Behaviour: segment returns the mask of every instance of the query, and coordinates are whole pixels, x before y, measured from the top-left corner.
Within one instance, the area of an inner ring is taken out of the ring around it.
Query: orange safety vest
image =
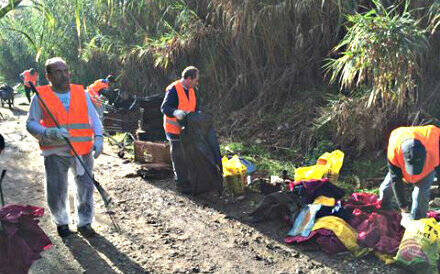
[[[69,139],[78,155],[84,155],[89,154],[92,149],[94,132],[89,123],[88,111],[84,87],[81,85],[70,84],[70,100],[69,109],[67,112],[59,99],[48,85],[38,87],[37,89],[42,99],[60,126],[66,128],[69,133],[70,137]],[[43,119],[39,122],[42,126],[50,128],[56,126],[51,117],[39,101],[43,114]],[[40,148],[45,151],[56,149],[60,147],[65,147],[65,144],[56,144],[44,140],[40,142]]]
[[[194,112],[196,108],[196,97],[194,89],[191,86],[188,93],[189,99],[185,92],[182,84],[179,79],[167,87],[164,91],[170,90],[174,85],[176,89],[178,97],[178,105],[177,109],[182,110],[189,112]],[[164,120],[163,124],[165,132],[170,134],[179,135],[181,131],[181,127],[176,118],[174,117],[170,117],[164,114]]]
[[[23,78],[24,84],[26,87],[30,87],[30,84],[29,86],[28,82],[32,82],[35,87],[37,82],[38,77],[38,73],[36,73],[33,75],[31,75],[30,70],[27,70],[23,72]]]
[[[427,126],[401,127],[393,130],[390,137],[388,147],[387,157],[390,163],[397,167],[401,168],[403,177],[407,183],[416,183],[423,179],[439,165],[439,145],[440,129],[432,125]],[[421,174],[415,175],[411,175],[406,172],[401,145],[404,141],[409,139],[415,139],[420,141],[424,146],[427,153],[424,166]]]
[[[101,106],[101,102],[99,92],[100,91],[103,89],[107,89],[109,88],[109,84],[105,82],[104,83],[102,79],[98,79],[100,80],[97,80],[87,88],[89,95],[91,100],[94,105],[99,107]]]

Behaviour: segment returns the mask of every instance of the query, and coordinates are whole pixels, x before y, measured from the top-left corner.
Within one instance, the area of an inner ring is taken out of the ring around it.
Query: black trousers
[[[29,103],[31,103],[31,91],[32,91],[30,87],[25,86],[25,94]]]
[[[170,140],[170,151],[173,168],[175,179],[177,185],[186,185],[188,182],[188,168],[186,164],[184,155],[181,141],[179,140]]]

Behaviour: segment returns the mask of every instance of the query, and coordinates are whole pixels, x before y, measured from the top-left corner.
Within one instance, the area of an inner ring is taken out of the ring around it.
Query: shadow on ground
[[[383,273],[405,273],[405,271],[393,265],[388,266],[372,255],[368,255],[362,258],[356,258],[349,256],[347,252],[330,256],[323,252],[316,246],[312,244],[296,245],[285,245],[284,239],[291,226],[281,220],[275,220],[259,223],[251,223],[246,221],[248,215],[264,197],[261,193],[249,192],[245,193],[244,199],[238,199],[230,197],[220,196],[215,193],[208,193],[197,195],[183,195],[176,191],[173,180],[169,179],[167,180],[155,180],[146,182],[164,190],[175,192],[178,196],[186,196],[200,206],[204,208],[206,207],[214,209],[226,215],[226,219],[233,219],[255,229],[266,236],[282,245],[287,247],[293,251],[299,252],[307,256],[314,261],[321,263],[337,271],[346,272],[348,268],[345,264],[357,261],[356,273],[370,273],[372,268],[384,269]]]
[[[119,251],[116,247],[105,238],[98,234],[94,237],[86,240],[77,234],[73,234],[62,241],[70,251],[77,262],[81,265],[83,269],[86,269],[88,273],[114,273],[111,264],[123,273],[150,273],[133,261],[123,253]]]

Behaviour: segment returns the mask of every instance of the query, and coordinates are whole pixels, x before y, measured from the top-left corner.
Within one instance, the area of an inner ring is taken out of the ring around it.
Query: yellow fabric
[[[343,219],[333,216],[326,216],[318,219],[315,223],[312,230],[324,229],[331,230],[344,245],[345,247],[357,257],[365,254],[369,250],[361,247],[357,243],[357,239],[358,233],[347,223]]]
[[[331,207],[335,206],[336,202],[335,198],[331,198],[324,196],[320,196],[316,198],[313,203],[316,204],[320,204],[325,206],[329,206]]]

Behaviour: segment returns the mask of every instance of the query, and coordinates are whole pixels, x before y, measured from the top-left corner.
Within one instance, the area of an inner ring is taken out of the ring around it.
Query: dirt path
[[[41,226],[54,243],[54,247],[48,251],[43,253],[43,257],[32,266],[31,273],[166,273],[174,272],[183,273],[214,272],[219,273],[399,273],[398,269],[390,267],[371,257],[355,259],[348,254],[328,256],[321,252],[304,251],[295,247],[283,245],[282,240],[289,227],[276,222],[266,223],[252,226],[242,221],[243,216],[253,205],[252,198],[239,201],[229,201],[214,195],[203,195],[196,197],[181,195],[175,192],[172,180],[148,181],[129,175],[135,173],[137,166],[114,156],[102,155],[94,165],[100,170],[94,175],[115,200],[114,211],[122,229],[122,234],[114,232],[107,216],[103,214],[103,205],[97,193],[95,193],[96,208],[95,227],[100,236],[88,241],[78,235],[71,236],[63,242],[57,235],[48,211],[41,220]],[[5,119],[0,118],[0,131],[5,137],[8,147],[0,158],[0,168],[6,168],[8,172],[3,184],[5,197],[8,203],[31,204],[46,208],[44,192],[44,172],[42,158],[36,141],[25,129],[25,122],[28,106],[18,105],[24,102],[23,98],[18,98],[14,111],[0,108]],[[106,146],[105,151],[111,154],[112,148]]]

